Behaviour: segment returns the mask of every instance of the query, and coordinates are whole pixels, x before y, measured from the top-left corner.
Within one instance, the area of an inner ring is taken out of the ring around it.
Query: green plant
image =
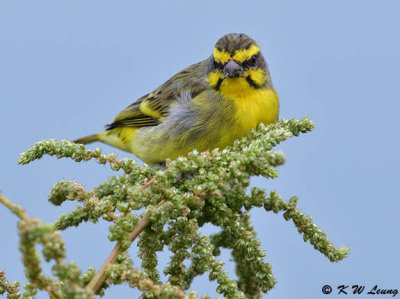
[[[118,161],[115,155],[103,155],[100,149],[88,150],[84,146],[66,141],[51,140],[39,142],[20,156],[19,164],[27,164],[46,155],[72,159],[78,162],[95,159],[101,164],[109,164],[112,170],[122,170],[125,174],[113,177],[92,190],[87,191],[76,181],[62,181],[55,184],[50,192],[49,201],[55,205],[60,205],[66,200],[78,201],[75,210],[63,215],[54,223],[48,224],[27,216],[22,209],[0,194],[0,201],[20,218],[19,224],[20,247],[28,281],[23,296],[27,298],[34,296],[38,289],[47,291],[52,298],[91,298],[95,294],[103,294],[108,285],[126,283],[142,291],[145,298],[172,298],[179,297],[198,298],[195,292],[185,293],[195,276],[208,272],[210,280],[216,280],[218,284],[217,292],[229,298],[258,297],[270,290],[276,283],[251,223],[248,211],[256,206],[275,213],[283,212],[284,220],[292,220],[302,237],[333,262],[341,260],[347,256],[349,249],[344,247],[336,248],[327,240],[327,235],[314,224],[311,217],[303,214],[297,207],[297,197],[284,201],[275,190],[267,194],[265,190],[253,188],[249,196],[246,192],[251,176],[263,176],[270,179],[278,177],[276,166],[284,163],[285,159],[283,153],[271,149],[288,138],[313,130],[314,124],[307,117],[300,120],[282,120],[275,124],[267,126],[261,125],[246,137],[227,149],[201,153],[194,151],[187,156],[166,162],[166,168],[161,170],[152,169],[146,165],[140,166],[129,157]],[[109,239],[117,243],[99,271],[91,267],[85,273],[73,262],[65,262],[65,246],[59,232],[86,221],[96,222],[100,219],[110,222]],[[235,263],[238,280],[232,280],[223,269],[223,263],[218,258],[221,248],[230,248]],[[169,264],[164,271],[168,278],[168,282],[162,282],[157,268],[157,253],[166,247],[172,252]],[[7,292],[10,298],[21,298],[18,283],[9,283],[5,278],[4,272],[0,271],[0,294]],[[40,255],[36,248],[37,243],[43,245],[42,255],[46,261],[53,261],[53,277],[47,277],[42,272]],[[133,266],[133,261],[126,251],[138,237],[138,256],[141,260],[141,269]],[[200,233],[198,229],[208,222],[220,228],[220,233],[208,236]],[[146,209],[140,216],[138,210]]]

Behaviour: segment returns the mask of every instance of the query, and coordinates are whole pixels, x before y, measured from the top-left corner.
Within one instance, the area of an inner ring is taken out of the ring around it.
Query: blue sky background
[[[244,32],[257,40],[269,64],[274,84],[281,98],[281,118],[300,118],[307,114],[317,125],[312,133],[289,140],[278,147],[286,153],[287,163],[279,168],[280,178],[270,181],[254,177],[252,184],[271,190],[276,189],[287,198],[297,194],[302,212],[310,215],[336,246],[345,245],[351,248],[350,257],[338,263],[332,263],[303,241],[292,223],[285,222],[282,217],[260,209],[252,211],[253,221],[278,283],[266,298],[336,298],[334,294],[327,296],[321,294],[322,285],[329,284],[333,286],[359,284],[371,288],[376,284],[381,288],[400,288],[399,270],[400,262],[399,120],[400,100],[400,4],[399,0],[371,1],[366,0],[240,1],[148,1],[141,3],[130,1],[20,1],[2,0],[0,5],[0,186],[4,195],[23,206],[29,215],[51,222],[74,207],[74,203],[67,203],[61,207],[54,207],[46,201],[48,192],[53,184],[62,179],[75,179],[89,189],[116,173],[94,162],[82,163],[46,157],[27,166],[17,166],[18,155],[37,141],[50,138],[72,139],[101,130],[120,111],[136,99],[152,90],[178,71],[209,56],[217,39],[228,32]],[[108,231],[105,222],[95,225],[89,223],[62,233],[67,245],[68,260],[75,260],[85,271],[89,265],[99,267],[114,245],[107,240]],[[0,268],[6,271],[8,279],[26,282],[20,257],[15,216],[0,205]],[[139,294],[125,285],[108,289],[105,298],[134,298]],[[215,285],[205,276],[195,280],[193,288],[201,294],[215,295]],[[97,143],[105,153],[117,152],[120,158],[131,155]],[[229,254],[226,250],[222,257],[229,272],[234,276]],[[137,251],[134,247],[129,251],[134,257]],[[46,298],[46,293],[40,293],[37,298]],[[165,265],[165,254],[160,263]]]

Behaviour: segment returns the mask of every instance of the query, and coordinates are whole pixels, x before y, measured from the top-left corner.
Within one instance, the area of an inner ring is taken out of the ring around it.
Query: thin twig
[[[149,180],[144,184],[140,190],[141,191],[143,191],[147,188],[154,182],[155,178],[154,176],[153,178]]]
[[[0,194],[0,203],[7,207],[7,208],[27,225],[33,220],[28,217],[25,213],[25,210],[20,206],[12,202],[12,201]],[[42,279],[39,279],[33,283],[40,287],[41,287],[47,292],[48,292],[51,298],[58,298],[58,296],[55,289],[51,286],[46,284]],[[55,260],[58,264],[62,264],[64,260],[60,259]]]
[[[5,206],[14,214],[23,221],[28,222],[30,219],[26,216],[25,211],[22,207],[12,202],[12,201],[0,194],[0,203],[1,203]]]
[[[96,274],[89,283],[86,287],[87,290],[91,290],[95,295],[103,284],[107,278],[105,273],[108,266],[114,263],[117,257],[120,253],[124,251],[119,243],[117,243],[105,261]],[[136,228],[130,233],[130,237],[131,243],[135,240],[140,233],[146,228],[149,223],[150,216],[145,216],[138,224]]]
[[[124,251],[124,250],[119,243],[117,243],[103,264],[89,283],[86,287],[86,290],[91,290],[95,295],[104,283],[107,277],[106,274],[106,270],[108,266],[114,263],[117,257],[120,253]],[[150,215],[148,215],[143,217],[133,231],[130,233],[129,238],[132,243],[145,228],[146,228],[150,221]],[[155,178],[153,178],[146,182],[141,189],[142,192],[147,188],[154,182]],[[155,209],[161,206],[165,201],[161,201],[160,203],[156,205]]]

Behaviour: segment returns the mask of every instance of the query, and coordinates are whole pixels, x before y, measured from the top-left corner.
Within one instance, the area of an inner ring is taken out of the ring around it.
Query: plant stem
[[[91,290],[95,295],[103,284],[106,279],[106,270],[108,266],[114,263],[119,253],[125,250],[122,249],[119,243],[117,243],[105,261],[96,274],[86,287],[87,290]],[[138,224],[136,228],[130,233],[130,237],[131,243],[135,240],[140,233],[144,230],[149,223],[149,216],[145,216]]]
[[[1,203],[5,206],[14,214],[19,218],[24,221],[27,222],[29,221],[29,218],[26,216],[25,211],[22,207],[12,202],[12,201],[0,194],[0,203]]]
[[[95,295],[104,283],[107,277],[106,274],[106,270],[108,266],[114,263],[117,257],[120,253],[124,251],[118,242],[117,243],[103,264],[95,275],[86,287],[86,290],[91,290]],[[150,214],[142,218],[134,230],[130,233],[129,237],[132,244],[134,240],[135,240],[142,231],[146,228],[149,223],[150,219]],[[154,182],[155,178],[154,177],[148,181],[142,186],[141,191],[143,191],[147,188]],[[164,201],[162,201],[154,208],[158,208]]]

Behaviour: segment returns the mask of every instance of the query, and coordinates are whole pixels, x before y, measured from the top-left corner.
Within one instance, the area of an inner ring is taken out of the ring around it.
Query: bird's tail
[[[98,134],[92,134],[94,135],[87,136],[80,138],[77,139],[72,141],[72,142],[80,144],[88,144],[96,141],[100,141]]]

